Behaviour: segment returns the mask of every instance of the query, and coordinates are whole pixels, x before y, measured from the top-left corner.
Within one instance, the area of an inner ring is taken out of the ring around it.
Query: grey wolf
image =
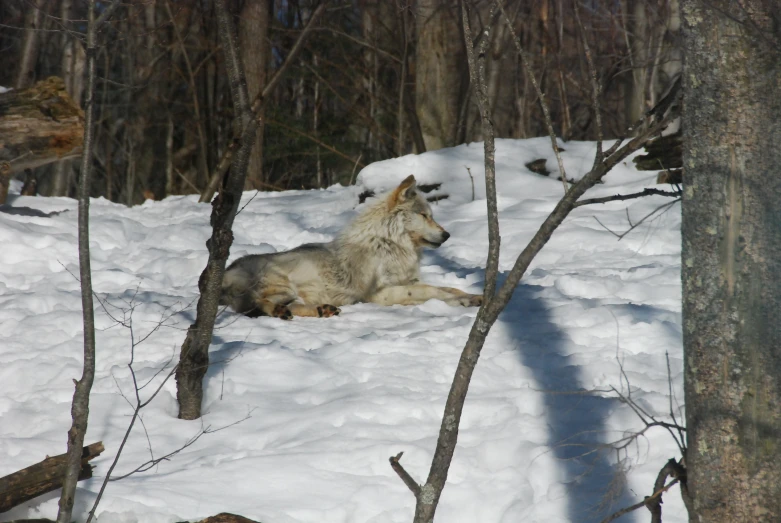
[[[340,306],[364,302],[386,305],[415,305],[435,298],[452,305],[480,306],[483,296],[470,294],[454,288],[438,287],[420,282],[420,262],[423,248],[437,248],[449,238],[450,234],[434,221],[430,205],[417,189],[415,177],[410,175],[397,188],[373,203],[353,221],[330,243],[306,244],[285,252],[245,256],[232,263],[225,272],[220,303],[229,306],[235,311],[253,317],[265,315],[290,320],[293,316],[328,317],[340,314]]]

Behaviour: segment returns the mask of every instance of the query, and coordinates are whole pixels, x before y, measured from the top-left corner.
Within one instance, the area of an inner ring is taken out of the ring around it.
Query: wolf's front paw
[[[448,300],[448,304],[455,305],[466,307],[478,307],[482,305],[483,301],[483,295],[475,295],[467,294],[456,298],[453,300]]]
[[[339,308],[329,304],[322,304],[317,307],[317,311],[320,318],[321,317],[326,318],[334,316],[339,315],[341,311]]]
[[[470,295],[469,298],[469,306],[478,306],[476,307],[482,306],[483,302],[483,295]]]
[[[275,306],[272,312],[271,316],[285,320],[292,320],[293,316],[289,308],[284,305],[280,304]]]

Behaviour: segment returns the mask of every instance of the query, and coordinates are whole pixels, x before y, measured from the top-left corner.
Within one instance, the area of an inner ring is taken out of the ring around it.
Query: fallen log
[[[4,477],[0,478],[0,513],[4,512],[29,500],[57,489],[61,488],[66,466],[67,454],[63,454],[46,458],[40,462]],[[104,449],[102,442],[97,442],[83,448],[82,459],[82,466],[79,476],[79,480],[87,479],[92,477],[92,467],[88,462],[102,453]]]
[[[0,94],[0,165],[7,163],[10,167],[10,174],[41,166],[58,160],[79,156],[81,152],[84,129],[84,115],[78,104],[71,99],[65,88],[64,81],[58,77],[51,77],[25,89],[11,90]]]

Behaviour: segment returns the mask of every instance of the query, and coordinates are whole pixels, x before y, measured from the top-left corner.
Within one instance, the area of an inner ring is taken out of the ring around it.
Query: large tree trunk
[[[687,465],[689,486],[693,501],[690,522],[781,522],[781,280],[781,125],[781,59],[777,9],[771,1],[747,0],[743,2],[686,0],[683,4],[685,35],[684,167],[686,184],[683,203],[683,244],[682,261],[686,410],[688,437]]]
[[[417,41],[415,63],[416,87],[416,106],[426,150],[434,150],[455,145],[458,128],[459,104],[466,93],[467,82],[462,81],[467,73],[465,49],[459,24],[458,3],[445,0],[418,0],[416,21]]]
[[[248,93],[252,100],[265,88],[270,52],[268,41],[268,31],[271,12],[271,6],[269,0],[246,1],[241,11],[238,29],[241,55],[245,71]],[[265,180],[263,172],[263,126],[259,126],[250,158],[245,187],[247,189],[259,189],[263,188]],[[264,111],[262,105],[257,116],[262,119]]]

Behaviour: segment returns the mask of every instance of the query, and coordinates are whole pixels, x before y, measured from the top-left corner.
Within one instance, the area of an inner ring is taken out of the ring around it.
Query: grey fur
[[[414,176],[409,176],[393,191],[370,206],[343,230],[334,242],[318,244],[306,244],[286,252],[245,256],[232,263],[227,270],[223,282],[221,303],[249,316],[268,315],[289,319],[293,316],[332,316],[340,313],[339,306],[363,302],[371,302],[385,305],[422,303],[435,297],[452,305],[475,306],[482,302],[482,296],[468,294],[457,289],[436,287],[420,283],[419,265],[423,247],[438,248],[450,235],[432,219],[430,204],[417,191]]]

